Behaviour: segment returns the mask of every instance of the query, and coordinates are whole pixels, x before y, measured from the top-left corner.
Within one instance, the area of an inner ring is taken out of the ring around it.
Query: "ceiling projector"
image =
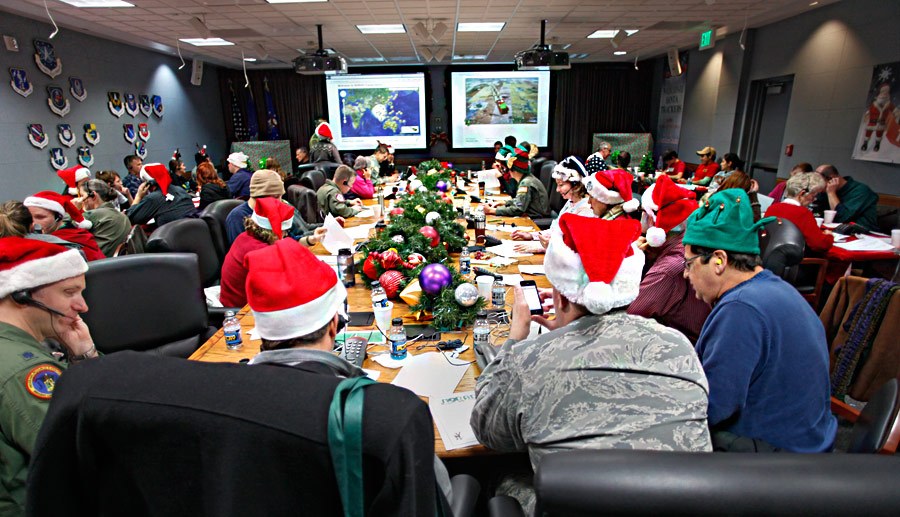
[[[308,75],[331,73],[347,73],[347,64],[345,59],[340,56],[329,54],[324,50],[323,46],[322,25],[317,25],[318,39],[318,49],[313,53],[299,56],[293,60],[294,71],[299,74]]]
[[[541,37],[540,44],[529,49],[518,52],[515,56],[515,63],[518,70],[551,70],[570,69],[569,55],[565,52],[552,51],[549,46],[545,44],[545,30],[546,20],[541,20]]]

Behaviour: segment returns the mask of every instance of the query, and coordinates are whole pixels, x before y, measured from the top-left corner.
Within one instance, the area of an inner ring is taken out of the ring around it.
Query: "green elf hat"
[[[687,227],[683,236],[683,244],[755,255],[760,255],[758,229],[777,218],[768,217],[754,223],[752,210],[748,194],[744,190],[735,188],[717,192],[687,218]]]
[[[509,145],[505,145],[499,149],[495,156],[495,159],[503,161],[505,163],[510,156],[514,153],[514,147]]]
[[[529,172],[529,167],[531,159],[537,155],[538,150],[536,146],[523,142],[514,148],[513,152],[508,159],[508,166],[510,169],[524,174]]]

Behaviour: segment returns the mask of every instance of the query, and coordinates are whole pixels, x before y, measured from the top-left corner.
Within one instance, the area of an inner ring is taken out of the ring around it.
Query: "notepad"
[[[471,427],[470,420],[476,399],[474,391],[454,393],[447,396],[429,399],[429,408],[446,450],[452,450],[479,444],[474,432]]]

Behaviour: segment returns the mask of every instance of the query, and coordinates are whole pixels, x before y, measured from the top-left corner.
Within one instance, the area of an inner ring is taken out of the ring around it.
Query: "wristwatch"
[[[70,361],[75,362],[81,361],[90,358],[88,357],[97,352],[96,345],[92,344],[91,348],[83,354],[75,355],[70,355],[69,358]]]

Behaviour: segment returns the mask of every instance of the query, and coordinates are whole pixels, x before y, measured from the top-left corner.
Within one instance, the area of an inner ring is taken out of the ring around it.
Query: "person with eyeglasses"
[[[684,237],[684,273],[699,298],[713,306],[700,334],[696,349],[709,382],[709,403],[708,418],[716,450],[785,450],[793,452],[824,452],[832,449],[838,424],[830,409],[829,357],[824,329],[817,315],[795,288],[761,266],[758,230],[776,218],[766,217],[755,223],[747,193],[740,189],[726,189],[716,193],[688,218]]]
[[[826,229],[821,230],[808,206],[819,194],[825,190],[825,181],[819,173],[810,172],[795,175],[785,182],[785,199],[781,202],[772,204],[766,212],[767,216],[781,217],[795,224],[803,234],[807,250],[818,253],[825,253],[833,246],[834,240],[832,232]]]

